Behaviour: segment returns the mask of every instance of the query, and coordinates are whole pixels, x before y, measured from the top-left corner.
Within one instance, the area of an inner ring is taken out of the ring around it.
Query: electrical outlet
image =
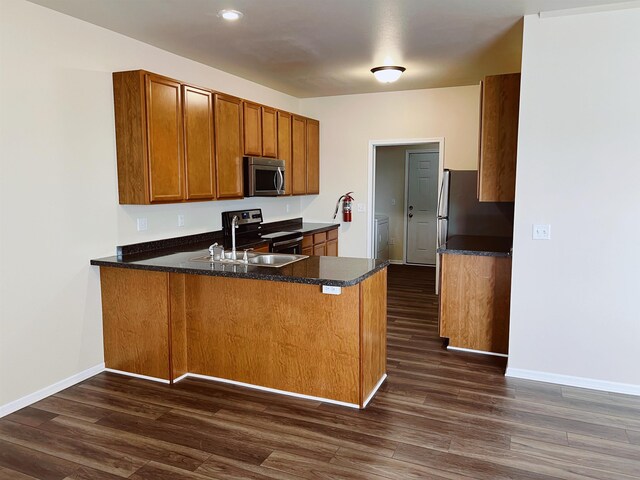
[[[148,227],[147,220],[147,218],[145,217],[140,217],[142,218],[137,218],[137,231],[146,231]]]
[[[184,214],[178,214],[177,219],[177,226],[180,227],[184,227],[185,223],[185,218]]]
[[[341,293],[341,287],[335,286],[322,285],[322,293],[325,294],[336,295],[340,295]]]
[[[285,206],[286,210],[286,213],[289,213],[290,211],[290,204],[287,203]]]
[[[391,205],[394,206],[396,205],[396,200],[397,199],[393,198],[391,200]]]
[[[395,245],[396,243],[396,238],[394,237],[390,237],[389,244],[390,245]]]
[[[535,240],[550,240],[550,224],[534,224],[533,229],[532,238]]]
[[[358,203],[357,206],[357,210],[359,213],[363,213],[366,212],[366,204],[362,203]]]

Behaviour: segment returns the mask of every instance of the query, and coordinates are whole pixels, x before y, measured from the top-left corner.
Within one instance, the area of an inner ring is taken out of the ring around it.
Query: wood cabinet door
[[[192,200],[215,199],[215,177],[213,107],[213,94],[209,91],[185,85],[183,85],[184,146],[186,189],[186,200]]]
[[[181,94],[181,87],[180,83],[167,78],[151,74],[145,74],[145,89],[147,136],[147,152],[149,183],[149,196],[151,203],[175,201],[179,201],[184,198],[183,159],[183,136]]]
[[[520,89],[520,74],[514,74],[490,76],[486,77],[482,89],[482,101],[481,105],[482,113],[480,146],[479,185],[478,197],[480,201],[495,202],[513,202],[515,198],[515,179]]]
[[[291,193],[294,195],[306,194],[306,137],[305,118],[293,114],[292,123],[292,155],[291,176]]]
[[[248,102],[243,102],[244,128],[244,154],[252,156],[262,156],[262,119],[261,108],[259,105]]]
[[[313,247],[307,247],[302,249],[302,255],[312,256],[313,254]]]
[[[216,181],[217,198],[243,198],[242,151],[242,100],[225,94],[215,93],[215,123]]]
[[[338,256],[338,240],[328,240],[326,244],[326,255],[329,256]]]
[[[319,194],[319,121],[311,119],[306,119],[306,194]]]
[[[313,248],[314,255],[317,256],[327,256],[326,243],[322,243],[320,244],[315,244]]]
[[[262,107],[262,155],[265,157],[277,158],[277,146],[278,142],[277,135],[277,127],[276,110],[270,107]]]
[[[277,114],[277,144],[278,158],[285,162],[284,190],[287,195],[291,195],[291,186],[292,164],[291,160],[292,156],[292,115],[286,112],[278,111]]]

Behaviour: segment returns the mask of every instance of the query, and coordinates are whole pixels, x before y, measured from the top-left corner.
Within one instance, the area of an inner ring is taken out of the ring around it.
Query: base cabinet
[[[338,256],[338,229],[337,227],[330,230],[323,232],[305,235],[303,238],[302,247],[302,255],[327,256]]]
[[[506,257],[446,254],[441,256],[441,285],[439,327],[441,337],[449,338],[449,346],[480,351],[504,354],[508,353],[511,275],[511,257]]]
[[[386,374],[386,269],[377,272],[356,285],[343,287],[340,295],[325,295],[319,285],[102,267],[101,274],[105,363],[107,368],[161,379],[172,382],[189,373],[322,398],[362,407]]]

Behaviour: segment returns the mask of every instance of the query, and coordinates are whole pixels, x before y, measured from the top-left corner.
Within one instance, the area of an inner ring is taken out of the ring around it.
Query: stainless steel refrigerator
[[[449,238],[456,235],[467,235],[490,236],[511,237],[513,233],[514,203],[479,202],[477,198],[477,189],[478,171],[451,170],[445,169],[438,201],[438,220],[437,224],[438,248]]]

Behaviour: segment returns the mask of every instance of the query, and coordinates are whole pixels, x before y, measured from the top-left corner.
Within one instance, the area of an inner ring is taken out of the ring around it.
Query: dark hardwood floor
[[[433,269],[392,265],[389,270],[388,349],[388,379],[367,409],[361,411],[192,379],[171,386],[103,373],[0,420],[0,479],[69,479],[82,480],[139,479],[281,479],[304,478],[339,479],[623,479],[640,478],[640,398],[504,378],[504,359],[445,351],[437,333],[437,298],[434,294]]]

